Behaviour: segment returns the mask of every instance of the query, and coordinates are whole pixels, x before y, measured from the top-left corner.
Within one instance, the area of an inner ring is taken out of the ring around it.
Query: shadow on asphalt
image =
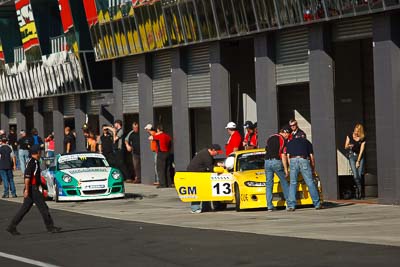
[[[125,199],[138,199],[142,200],[144,198],[155,198],[159,196],[156,194],[145,195],[141,194],[129,193],[125,193]]]

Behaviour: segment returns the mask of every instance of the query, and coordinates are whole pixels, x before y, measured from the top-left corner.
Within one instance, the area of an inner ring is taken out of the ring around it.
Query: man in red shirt
[[[150,136],[148,140],[153,140],[157,142],[157,159],[156,164],[157,168],[157,172],[159,179],[160,185],[156,188],[163,188],[168,187],[169,177],[169,167],[168,160],[170,155],[171,145],[171,137],[167,134],[163,132],[163,126],[158,124],[157,128],[157,132],[154,136]]]
[[[237,128],[235,123],[233,122],[229,122],[225,128],[227,129],[229,136],[229,138],[226,145],[225,144],[226,156],[227,156],[233,152],[236,151],[241,150],[243,149],[242,142],[242,137],[241,135],[236,128]]]

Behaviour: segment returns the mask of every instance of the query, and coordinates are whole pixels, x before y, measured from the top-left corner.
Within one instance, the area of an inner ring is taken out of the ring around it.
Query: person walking
[[[290,133],[290,129],[287,127],[285,127],[280,130],[278,134],[274,134],[267,139],[265,159],[266,190],[267,205],[268,211],[273,211],[274,207],[272,202],[273,196],[274,174],[278,176],[284,197],[286,201],[288,200],[289,190],[289,185],[286,179],[288,176],[288,171],[287,158],[285,152],[286,142],[289,137]]]
[[[104,124],[103,126],[102,124],[102,134],[99,139],[98,144],[99,145],[98,148],[100,153],[102,153],[110,164],[112,163],[113,143],[113,138],[110,133],[110,132],[107,127],[108,126]]]
[[[188,166],[187,169],[188,172],[212,172],[215,164],[214,157],[218,154],[222,154],[221,147],[217,144],[213,144],[206,148],[201,150],[193,157]],[[210,202],[191,202],[191,213],[200,213],[206,209],[210,209]]]
[[[236,124],[234,122],[230,122],[226,125],[225,130],[226,128],[229,135],[229,138],[226,145],[225,146],[226,156],[230,156],[228,155],[235,151],[241,150],[243,149],[242,142],[242,137],[237,128]]]
[[[157,142],[154,140],[150,140],[150,148],[153,153],[154,159],[155,178],[154,182],[153,184],[157,186],[161,183],[159,183],[159,178],[157,172]],[[156,134],[156,130],[153,128],[152,124],[147,124],[144,128],[149,135],[149,136],[153,136]]]
[[[11,191],[11,196],[15,198],[17,197],[13,174],[13,170],[16,170],[16,159],[11,146],[7,142],[7,137],[3,135],[0,141],[0,175],[3,181],[4,190],[2,198],[9,198],[9,192]]]
[[[289,198],[287,202],[287,211],[295,211],[297,201],[296,197],[298,174],[301,173],[304,180],[307,185],[309,193],[313,202],[315,209],[321,209],[322,207],[320,200],[319,193],[313,179],[313,173],[315,173],[315,164],[312,144],[305,138],[293,138],[287,145],[287,155],[289,159],[290,173],[290,177]]]
[[[27,136],[26,132],[23,130],[21,130],[19,134],[20,134],[20,138],[18,139],[19,149],[19,153],[18,153],[20,164],[20,168],[23,174],[25,172],[26,164],[29,158],[29,150],[31,146],[30,143],[29,139]]]
[[[150,136],[148,140],[155,140],[157,143],[157,173],[159,177],[160,185],[157,186],[157,188],[164,188],[169,186],[168,182],[170,181],[169,176],[169,170],[168,159],[170,155],[171,145],[171,138],[168,134],[164,133],[163,127],[161,124],[157,126],[157,132],[154,136]]]
[[[141,183],[141,170],[140,149],[140,140],[139,129],[139,125],[137,122],[133,122],[132,127],[132,131],[128,133],[128,134],[125,139],[125,144],[128,152],[131,152],[132,156],[132,162],[134,170],[135,177],[134,178],[133,183],[137,184]]]
[[[307,138],[306,133],[298,127],[298,124],[296,120],[295,119],[291,119],[289,122],[290,127],[292,132],[289,138],[289,140],[291,140],[295,138]]]
[[[366,142],[364,128],[362,124],[357,124],[354,128],[353,133],[346,136],[345,149],[348,150],[348,158],[349,162],[353,175],[355,186],[355,199],[361,199],[362,191],[362,177],[364,170],[364,154]]]
[[[40,159],[41,149],[39,145],[35,145],[30,149],[31,156],[24,174],[24,185],[25,185],[23,193],[25,198],[21,207],[16,214],[9,225],[6,230],[13,235],[19,235],[21,234],[17,231],[17,227],[24,217],[30,210],[34,203],[38,208],[41,214],[46,227],[47,231],[51,233],[57,233],[61,231],[61,228],[55,226],[47,205],[42,194],[39,190],[41,186],[41,178]]]
[[[72,132],[70,127],[68,125],[64,130],[64,153],[68,154],[71,153],[75,152],[76,148],[76,138],[74,134]]]

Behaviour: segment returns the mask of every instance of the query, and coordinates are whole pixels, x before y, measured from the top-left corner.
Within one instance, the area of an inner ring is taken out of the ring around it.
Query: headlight
[[[112,173],[112,177],[115,179],[120,179],[121,175],[119,171],[114,170]]]
[[[72,180],[71,176],[70,176],[66,174],[65,175],[64,174],[62,178],[65,183],[70,183]]]
[[[266,185],[266,183],[264,182],[247,181],[246,181],[244,184],[249,187],[265,187]]]

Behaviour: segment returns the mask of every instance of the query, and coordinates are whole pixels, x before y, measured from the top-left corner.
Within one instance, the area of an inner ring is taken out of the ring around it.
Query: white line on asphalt
[[[1,252],[0,253],[0,257],[7,258],[12,260],[21,262],[37,266],[44,267],[60,267],[55,265],[54,265],[38,261],[22,257],[14,255],[8,254]]]

